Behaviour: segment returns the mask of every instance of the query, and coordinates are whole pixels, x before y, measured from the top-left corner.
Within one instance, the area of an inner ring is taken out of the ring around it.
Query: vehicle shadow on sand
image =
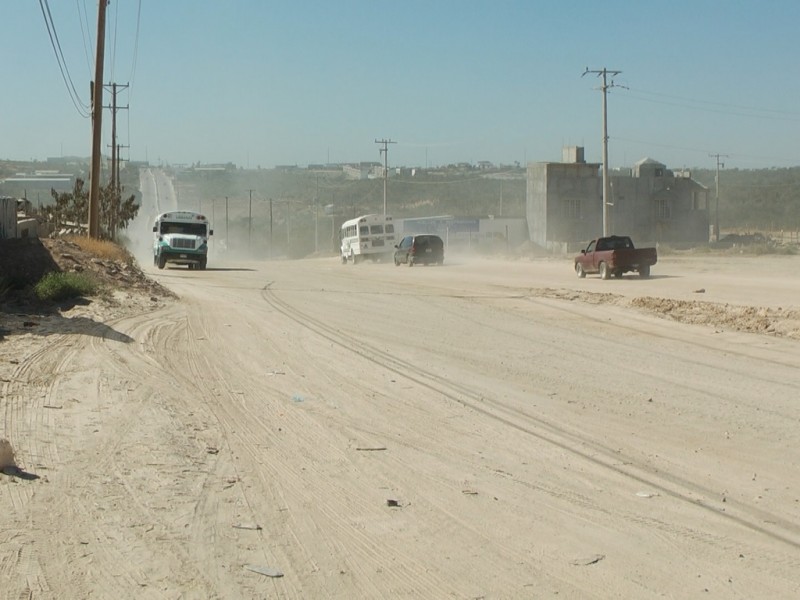
[[[16,466],[7,466],[0,470],[0,474],[6,475],[12,477],[18,478],[19,479],[31,481],[40,479],[40,476],[33,473],[28,472]]]
[[[130,343],[135,340],[127,335],[102,322],[83,316],[68,317],[58,313],[36,314],[22,314],[16,313],[9,317],[6,313],[3,317],[0,329],[0,339],[14,335],[30,334],[43,337],[54,335],[67,335],[71,334],[86,335],[122,343]]]
[[[233,272],[253,272],[257,270],[255,269],[249,268],[227,267],[208,267],[204,270],[208,271]]]
[[[201,271],[226,272],[253,272],[257,269],[240,267],[207,267]],[[181,266],[168,266],[163,270],[153,272],[157,272],[172,271],[177,272],[187,272],[196,273],[192,270]]]

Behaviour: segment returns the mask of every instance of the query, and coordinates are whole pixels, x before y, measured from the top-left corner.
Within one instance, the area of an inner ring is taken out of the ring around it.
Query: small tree
[[[49,220],[55,225],[56,229],[60,229],[66,226],[77,229],[84,229],[88,219],[88,211],[89,201],[88,194],[84,189],[84,179],[76,178],[73,190],[71,193],[66,192],[58,193],[55,189],[51,189],[51,195],[54,200],[54,205],[45,209],[45,213]]]
[[[105,224],[107,237],[112,240],[116,239],[117,232],[121,229],[126,228],[128,223],[135,218],[138,213],[139,207],[135,202],[135,195],[131,195],[127,199],[122,200],[119,191],[114,189],[113,185],[110,183],[100,190],[100,223]]]
[[[88,194],[84,189],[84,180],[77,178],[72,192],[58,193],[55,189],[51,189],[51,194],[55,202],[53,206],[47,208],[44,212],[48,219],[58,230],[66,227],[85,231],[88,220],[89,199]],[[122,201],[119,192],[110,185],[100,188],[99,217],[101,228],[100,234],[102,238],[114,240],[119,229],[123,229],[138,213],[139,207],[135,202],[135,194]]]

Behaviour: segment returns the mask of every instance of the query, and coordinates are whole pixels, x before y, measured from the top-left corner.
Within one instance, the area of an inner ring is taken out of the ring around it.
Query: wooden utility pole
[[[100,234],[99,219],[99,195],[100,189],[102,126],[102,102],[105,30],[107,0],[100,0],[98,11],[95,77],[93,84],[92,103],[92,156],[90,172],[90,187],[88,225],[88,234],[90,238],[98,239]]]
[[[128,88],[127,84],[121,84],[111,83],[110,86],[112,97],[112,105],[105,108],[111,108],[112,114],[112,141],[111,143],[112,157],[111,163],[112,167],[111,177],[112,187],[115,190],[119,189],[119,173],[118,162],[119,158],[118,151],[120,145],[117,144],[116,124],[116,120],[117,111],[123,109],[128,109],[128,106],[118,106],[117,101],[118,90]]]
[[[121,109],[127,109],[127,106],[122,107],[118,107],[117,100],[118,88],[126,89],[129,85],[120,85],[114,83],[110,84],[112,97],[112,103],[110,107],[105,107],[111,109],[112,113],[112,132],[111,155],[111,189],[112,195],[110,213],[108,220],[108,232],[111,239],[115,239],[117,226],[118,212],[120,201],[121,188],[119,178],[119,150],[121,146],[116,142],[117,138],[116,129],[117,115],[117,111]]]

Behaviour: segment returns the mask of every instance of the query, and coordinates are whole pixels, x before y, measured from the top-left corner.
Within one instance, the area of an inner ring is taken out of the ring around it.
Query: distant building
[[[342,167],[342,171],[348,179],[359,180],[384,178],[384,169],[382,164],[378,162],[370,162],[372,161],[349,164],[344,164]]]
[[[632,168],[610,172],[609,223],[611,233],[629,235],[638,243],[670,243],[678,245],[709,242],[708,188],[693,180],[688,172],[675,173],[659,162],[645,157]],[[602,192],[602,175],[599,163],[585,163],[582,146],[564,148],[561,163],[546,162],[529,164],[527,174],[526,214],[531,241],[547,249],[564,251],[601,235],[603,230]]]
[[[461,248],[490,248],[495,250],[503,248],[508,249],[515,248],[527,242],[526,219],[497,217],[492,215],[481,217],[443,215],[428,217],[394,219],[399,237],[423,233],[436,234],[443,238],[448,247],[457,246]]]
[[[75,179],[74,175],[47,170],[41,170],[30,174],[22,173],[0,180],[0,194],[23,198],[40,203],[50,202],[51,190],[58,192],[70,192],[74,189]]]
[[[18,203],[16,198],[0,196],[0,240],[17,238],[17,209]]]
[[[217,172],[236,171],[236,166],[232,163],[228,163],[222,164],[218,163],[214,164],[205,164],[205,165],[198,163],[192,167],[192,170],[199,172]]]

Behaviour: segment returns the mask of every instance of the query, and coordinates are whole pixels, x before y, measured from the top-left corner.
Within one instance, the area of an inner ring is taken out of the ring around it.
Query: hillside
[[[318,239],[324,252],[338,223],[359,214],[383,211],[384,183],[382,179],[348,179],[341,170],[321,168],[241,169],[229,164],[219,170],[198,166],[167,169],[173,175],[180,206],[206,212],[216,224],[225,218],[230,228],[248,232],[251,217],[254,230],[271,232],[276,243],[289,248],[288,255],[302,256],[317,250],[311,242],[301,243],[300,239]],[[464,165],[437,169],[403,170],[389,178],[386,198],[387,212],[397,217],[421,217],[447,214],[466,217],[504,216],[525,217],[526,190],[525,169],[517,166],[491,169],[479,169]],[[750,170],[724,169],[720,173],[719,218],[722,231],[800,231],[800,167]],[[710,209],[715,210],[715,171],[711,169],[692,169],[692,177],[708,188]],[[138,194],[138,169],[132,168],[121,171],[123,189]],[[22,163],[0,162],[0,174],[25,169]],[[16,195],[22,192],[0,184],[0,195]],[[50,198],[40,193],[37,201],[46,203]]]

